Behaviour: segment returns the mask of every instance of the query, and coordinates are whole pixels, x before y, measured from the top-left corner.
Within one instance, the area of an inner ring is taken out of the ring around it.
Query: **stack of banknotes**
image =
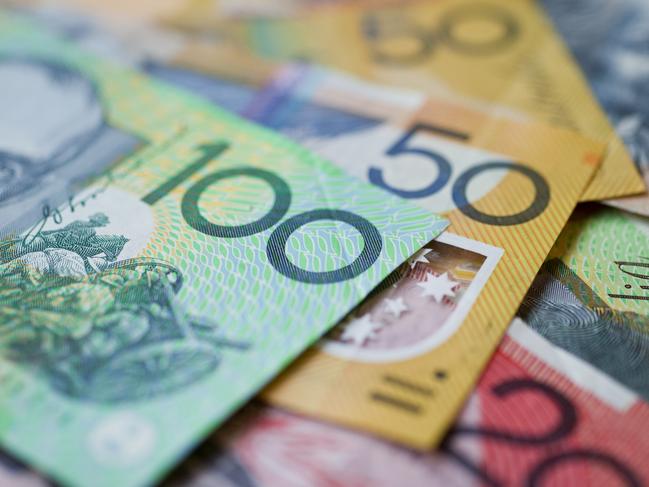
[[[428,486],[649,486],[649,159],[649,2],[643,0],[142,0],[0,0],[0,486],[235,486],[239,487]]]

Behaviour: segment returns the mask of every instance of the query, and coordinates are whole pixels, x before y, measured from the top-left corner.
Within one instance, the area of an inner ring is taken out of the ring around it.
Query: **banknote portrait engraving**
[[[41,215],[43,205],[54,207],[66,200],[79,184],[135,151],[142,142],[136,137],[112,126],[106,120],[106,113],[98,89],[88,76],[61,62],[31,57],[0,57],[0,106],[4,107],[0,126],[0,230],[4,234],[8,229],[21,231]]]

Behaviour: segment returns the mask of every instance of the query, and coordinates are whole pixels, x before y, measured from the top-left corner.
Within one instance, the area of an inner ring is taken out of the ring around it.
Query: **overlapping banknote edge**
[[[103,14],[91,16],[85,1],[83,0],[83,16],[94,22],[96,28],[100,24],[117,37],[121,37],[126,44],[130,34],[135,45],[143,43],[139,55],[164,64],[171,62],[171,66],[208,76],[215,76],[234,83],[242,83],[256,89],[263,89],[275,81],[281,71],[288,71],[298,64],[261,57],[250,50],[244,49],[239,45],[231,45],[228,38],[194,36],[192,32],[175,32],[175,17],[167,14],[153,21],[152,16],[156,11],[153,6],[146,7],[145,24],[140,21],[131,22],[120,16],[118,21],[106,19]],[[516,111],[494,103],[488,103],[462,97],[446,92],[441,92],[451,97],[451,103],[494,115],[529,122],[529,117]],[[213,18],[220,21],[228,17],[218,9],[212,7],[210,2],[185,3],[185,0],[180,0],[171,10],[174,15],[184,12],[201,12],[208,19]],[[638,209],[638,203],[645,203],[642,196],[629,197],[629,209],[642,213],[644,209]],[[253,99],[246,110],[238,114],[254,120],[257,100]],[[139,39],[134,34],[138,26],[149,27],[149,38]],[[39,12],[43,7],[38,0],[32,0],[29,13]],[[210,63],[212,56],[227,59],[226,65]],[[76,12],[66,5],[62,10],[57,7],[54,11],[64,15],[67,11],[71,13]],[[317,10],[337,8],[335,2],[331,5],[314,6]],[[158,41],[167,48],[157,49],[151,45]],[[121,11],[111,6],[107,10],[112,14],[117,14]],[[640,183],[631,193],[641,192],[644,185]],[[590,195],[582,200],[587,201],[602,198]],[[390,1],[377,3],[381,5],[388,5]],[[345,2],[341,2],[345,8],[351,7]],[[620,199],[618,203],[624,207],[624,200]],[[404,93],[418,91],[405,89]],[[124,29],[121,24],[128,25],[128,29]],[[156,28],[157,24],[168,26]],[[46,7],[43,11],[46,15],[48,11]],[[443,98],[441,95],[432,98]],[[592,178],[597,178],[597,172]]]
[[[613,414],[614,425],[636,430],[630,440],[640,452],[647,446],[640,428],[649,413],[649,405],[633,397],[633,393],[581,360],[559,349],[529,328],[522,320],[516,319],[497,351],[491,369],[487,369],[479,384],[441,448],[430,453],[420,452],[277,408],[253,404],[199,448],[195,454],[168,478],[169,486],[198,485],[202,481],[237,480],[261,487],[278,487],[293,478],[306,483],[355,482],[387,487],[405,481],[414,484],[437,482],[457,486],[480,485],[488,479],[506,485],[514,485],[552,470],[552,479],[567,483],[598,475],[599,468],[606,468],[606,478],[631,480],[631,485],[640,485],[647,476],[640,455],[621,453],[625,441],[618,437],[605,446],[588,440],[592,434],[615,435],[607,423],[599,423],[596,418]],[[526,429],[545,426],[545,416],[532,408],[545,409],[549,401],[560,401],[560,424],[566,427],[551,438]],[[494,404],[489,403],[491,414],[497,407],[508,416],[493,414],[485,416],[481,408],[491,391]],[[558,458],[578,464],[579,468],[562,470]],[[534,437],[537,443],[522,446],[515,439]],[[290,465],[290,472],[269,467],[269,458],[277,465]],[[516,396],[525,404],[516,406]],[[579,419],[573,424],[571,413]],[[519,421],[515,426],[506,420]]]
[[[615,200],[606,200],[605,204],[649,217],[649,168],[648,164],[646,106],[642,92],[647,76],[640,68],[649,52],[646,48],[647,35],[643,28],[649,15],[649,10],[644,2],[632,0],[614,1],[606,0],[598,2],[596,7],[579,2],[566,2],[551,0],[539,0],[555,27],[560,32],[582,70],[620,137],[625,144],[644,179],[646,187],[643,195],[622,198]],[[596,52],[591,49],[593,45],[601,46]],[[625,62],[629,59],[636,59],[633,63]]]
[[[200,62],[200,61],[199,60],[199,62]]]
[[[314,414],[332,421],[341,422],[352,428],[365,428],[373,432],[381,435],[385,435],[385,431],[377,432],[376,428],[371,427],[366,424],[364,426],[360,426],[352,421],[344,420],[331,409],[326,412],[321,410],[317,413],[310,409],[306,410],[287,397],[283,398],[282,392],[274,393],[274,385],[270,385],[270,391],[266,394],[266,399],[288,409],[294,409],[310,415]],[[260,106],[266,103],[273,105],[273,96],[271,92],[267,94],[262,93]],[[299,375],[295,368],[299,369],[299,363],[304,360],[308,362],[311,353],[307,353],[304,357],[298,359],[298,363],[293,365],[289,370]],[[393,435],[388,435],[387,436],[394,440],[401,441],[412,444],[412,438],[406,440],[403,438],[397,438]],[[260,111],[255,109],[254,103],[251,107],[252,116],[259,115]],[[279,84],[283,84],[281,73],[276,80]],[[305,69],[307,70],[315,68],[303,68],[295,67],[296,70]],[[418,444],[417,447],[426,448],[425,444]],[[291,71],[292,67],[288,66],[287,71]],[[282,377],[278,381],[282,383]],[[323,363],[322,367],[328,366]],[[324,70],[325,73],[330,70]],[[270,91],[272,92],[272,85]]]

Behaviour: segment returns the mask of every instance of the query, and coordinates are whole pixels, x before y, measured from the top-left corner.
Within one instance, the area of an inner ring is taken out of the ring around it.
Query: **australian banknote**
[[[389,89],[327,70],[312,67],[259,65],[255,58],[239,55],[235,63],[205,62],[200,55],[206,48],[191,44],[158,63],[141,63],[142,68],[296,139],[356,175],[396,195],[452,216],[459,235],[449,235],[425,248],[349,316],[343,332],[333,335],[328,345],[294,381],[285,378],[268,396],[288,406],[315,414],[324,414],[318,397],[337,407],[324,408],[331,418],[411,444],[424,447],[441,434],[461,405],[462,399],[511,318],[525,290],[580,192],[573,179],[559,177],[552,167],[576,167],[583,185],[597,162],[597,147],[565,132],[483,115],[435,101],[415,92]],[[409,398],[402,393],[380,392],[386,369],[393,369],[397,378],[411,368],[433,371],[432,379],[417,372],[417,379],[441,389],[439,397]],[[337,371],[354,363],[356,373],[341,383],[351,392],[339,395],[343,402],[331,402],[331,384],[339,380]],[[535,234],[536,245],[526,245],[524,239],[510,237],[510,231]],[[296,385],[319,384],[320,390],[281,392]],[[500,292],[500,280],[514,281],[505,295]],[[524,270],[517,268],[515,262],[526,258],[530,265]],[[314,370],[331,371],[329,376],[310,377]],[[483,318],[494,324],[481,336]],[[561,178],[568,188],[554,187]],[[399,361],[403,370],[394,369]]]
[[[308,59],[351,72],[375,81],[416,89],[435,95],[469,97],[490,104],[496,103],[545,122],[571,128],[609,144],[605,161],[583,197],[587,201],[644,192],[644,186],[624,145],[611,126],[575,62],[540,7],[534,0],[516,0],[507,2],[464,0],[410,1],[398,6],[374,7],[345,5],[285,19],[259,19],[238,23],[212,15],[205,9],[199,13],[199,3],[191,15],[173,15],[165,23],[187,31],[198,31],[241,47],[247,47],[263,55],[281,59]]]
[[[520,322],[516,322],[500,347],[454,428],[440,449],[432,453],[416,452],[364,435],[277,409],[259,405],[250,407],[216,436],[211,438],[167,481],[169,486],[193,486],[224,485],[241,487],[371,485],[390,487],[396,485],[468,486],[537,484],[610,486],[615,485],[643,486],[649,477],[642,453],[649,449],[643,424],[649,416],[649,405],[629,391],[580,360],[556,353],[550,344]],[[570,373],[581,373],[586,383],[572,383]]]
[[[543,0],[542,3],[575,56],[589,81],[598,99],[612,121],[619,135],[628,147],[649,189],[649,97],[646,86],[649,82],[649,72],[646,67],[649,56],[649,33],[646,28],[649,18],[649,4],[641,0],[627,0],[619,1],[607,0],[566,2],[554,0]],[[628,210],[649,216],[649,196],[645,195],[615,200],[608,203]]]
[[[359,301],[393,269],[447,227],[445,220],[347,176],[342,170],[289,141],[175,89],[81,51],[21,17],[0,13],[0,92],[12,122],[10,136],[3,136],[3,196],[32,207],[32,191],[41,192],[54,174],[62,180],[69,164],[93,165],[98,161],[106,170],[82,187],[53,186],[54,192],[39,197],[41,213],[24,232],[7,235],[0,244],[0,442],[7,449],[63,483],[77,485],[138,485],[150,482],[170,468],[189,447],[216,426]]]

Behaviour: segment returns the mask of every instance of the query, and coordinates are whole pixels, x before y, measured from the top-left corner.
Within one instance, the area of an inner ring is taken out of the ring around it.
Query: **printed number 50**
[[[489,225],[505,226],[522,224],[539,216],[548,206],[550,199],[550,189],[544,177],[533,169],[518,163],[506,161],[488,161],[469,168],[460,175],[453,184],[452,191],[452,198],[455,205],[462,213],[476,221]],[[491,215],[482,212],[476,208],[469,202],[466,194],[468,185],[472,179],[480,173],[496,169],[506,169],[516,171],[527,177],[535,187],[535,196],[533,202],[524,210],[514,214],[501,216]],[[418,190],[406,190],[392,186],[385,182],[382,170],[373,166],[369,169],[368,176],[370,182],[401,197],[410,199],[423,198],[435,194],[449,183],[452,172],[452,166],[444,156],[436,152],[410,145],[411,140],[420,130],[453,137],[462,140],[467,140],[469,135],[426,124],[417,124],[399,140],[387,150],[386,155],[394,157],[409,154],[418,155],[429,159],[437,168],[438,173],[436,178],[427,186]]]

